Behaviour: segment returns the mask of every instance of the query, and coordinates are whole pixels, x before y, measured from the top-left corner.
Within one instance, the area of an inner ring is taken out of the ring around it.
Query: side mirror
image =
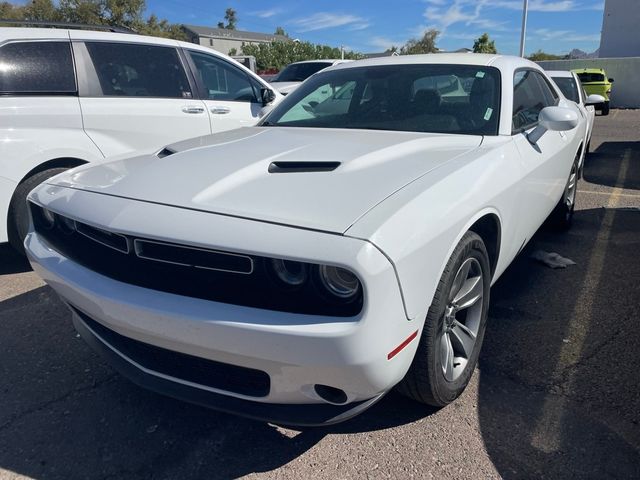
[[[610,83],[614,83],[614,79],[612,78],[610,78],[608,79]]]
[[[566,131],[571,130],[577,126],[578,122],[578,114],[573,110],[569,108],[554,106],[550,106],[542,109],[539,114],[538,119],[538,125],[527,137],[530,143],[536,144],[547,130],[554,131]]]
[[[596,105],[605,102],[605,98],[603,96],[595,94],[590,94],[585,100],[585,105]]]
[[[261,91],[261,98],[263,105],[266,105],[274,101],[276,97],[276,95],[274,91],[268,88],[262,88]]]

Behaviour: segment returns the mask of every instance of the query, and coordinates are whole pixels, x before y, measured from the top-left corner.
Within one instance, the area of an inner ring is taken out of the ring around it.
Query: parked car
[[[68,168],[114,156],[138,151],[152,153],[170,142],[254,124],[259,120],[263,105],[276,102],[282,97],[263,80],[226,56],[191,43],[131,34],[69,29],[31,28],[0,28],[0,107],[3,113],[0,122],[3,141],[0,145],[0,242],[8,241],[20,251],[28,227],[26,194],[42,181]]]
[[[334,66],[313,76],[276,106],[260,125],[172,144],[162,155],[147,155],[72,170],[49,180],[28,195],[33,226],[24,243],[34,269],[70,306],[79,333],[129,378],[153,390],[234,413],[286,424],[322,424],[343,421],[372,405],[394,386],[415,400],[441,407],[453,401],[465,388],[475,368],[485,332],[490,288],[547,218],[561,229],[571,225],[586,121],[536,64],[516,56],[438,54],[379,58]],[[329,86],[341,89],[353,84],[349,109],[330,115],[310,116],[300,106]],[[455,77],[470,90],[459,90],[460,98],[441,95],[437,88],[421,89],[427,77]]]
[[[612,86],[614,79],[608,77],[604,69],[590,68],[589,68],[571,70],[577,74],[587,94],[590,95],[594,94],[603,96],[605,101],[596,106],[596,110],[601,111],[602,115],[608,115],[610,110],[610,97]]]
[[[350,61],[351,60],[335,60],[329,59],[327,60],[313,60],[296,62],[288,65],[271,80],[271,85],[283,95],[287,95],[297,88],[302,82],[312,75],[330,66]]]
[[[549,75],[559,88],[565,97],[578,105],[580,113],[587,119],[587,128],[585,146],[585,153],[590,151],[590,141],[593,129],[595,117],[595,105],[601,104],[605,101],[603,96],[595,94],[587,95],[582,86],[579,78],[575,72],[567,71],[547,71],[547,75]],[[582,172],[583,165],[581,161],[580,172]]]

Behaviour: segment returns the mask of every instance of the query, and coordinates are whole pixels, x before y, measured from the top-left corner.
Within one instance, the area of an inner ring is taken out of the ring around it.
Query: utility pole
[[[528,4],[528,0],[524,0],[523,6],[522,25],[521,31],[520,48],[520,56],[523,57],[525,56],[525,46],[526,28],[527,18]]]
[[[344,60],[344,45],[341,45],[340,49],[341,51],[341,59]]]

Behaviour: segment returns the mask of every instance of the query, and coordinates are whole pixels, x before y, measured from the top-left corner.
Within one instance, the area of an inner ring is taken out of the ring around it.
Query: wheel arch
[[[55,168],[72,168],[89,163],[89,161],[74,157],[59,157],[41,163],[36,166],[26,173],[23,177],[18,183],[19,185],[32,176],[43,171]]]
[[[467,231],[472,231],[481,237],[486,247],[489,258],[491,278],[494,276],[500,254],[500,250],[502,238],[502,229],[499,217],[496,213],[486,213],[472,224]]]

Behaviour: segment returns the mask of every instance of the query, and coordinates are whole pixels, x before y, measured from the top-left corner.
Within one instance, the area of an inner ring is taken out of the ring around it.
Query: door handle
[[[231,111],[229,107],[223,106],[215,106],[211,108],[210,111],[213,114],[227,114]]]
[[[203,107],[197,106],[186,106],[182,107],[182,112],[189,114],[199,114],[204,113],[205,109]]]

